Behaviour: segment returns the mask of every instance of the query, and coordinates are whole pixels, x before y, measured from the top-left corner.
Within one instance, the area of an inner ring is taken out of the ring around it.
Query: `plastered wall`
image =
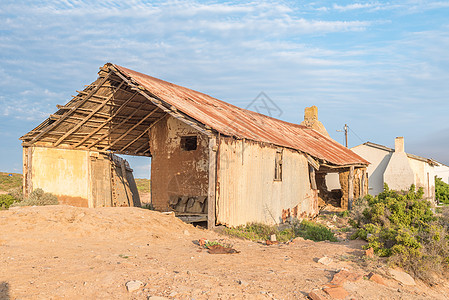
[[[32,183],[33,189],[40,188],[47,192],[50,192],[58,196],[59,202],[80,206],[88,207],[89,189],[88,183],[89,161],[89,154],[85,151],[78,151],[63,149],[36,147],[32,147]]]

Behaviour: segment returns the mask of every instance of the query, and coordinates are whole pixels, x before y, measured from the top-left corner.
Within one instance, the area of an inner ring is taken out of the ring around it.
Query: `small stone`
[[[362,275],[361,275],[347,271],[348,270],[342,270],[335,274],[331,282],[330,283],[337,286],[341,286],[346,282],[348,281],[355,282],[359,281],[362,277]]]
[[[128,281],[126,284],[126,285],[128,292],[133,292],[140,289],[141,286],[143,286],[143,283],[141,281],[135,280],[133,281]]]
[[[401,283],[405,285],[412,286],[416,285],[416,284],[413,278],[408,274],[398,269],[389,269],[388,272],[394,279]]]
[[[179,292],[174,291],[170,293],[169,295],[170,297],[174,297],[179,294],[177,293]]]
[[[379,274],[374,274],[372,271],[368,276],[370,280],[379,284],[381,284],[387,286],[387,283],[386,285],[385,281],[382,276],[378,275]]]
[[[239,284],[245,287],[249,285],[249,283],[245,281],[239,280],[237,280],[238,284]]]
[[[322,290],[318,289],[313,289],[308,295],[309,298],[313,300],[326,300],[327,298],[325,294]]]
[[[277,241],[275,233],[274,235],[273,233],[270,237],[270,241],[272,242],[276,242]]]
[[[318,263],[320,263],[324,265],[328,265],[332,263],[333,262],[332,258],[330,258],[326,256],[323,257],[318,260]]]
[[[324,288],[324,291],[330,296],[335,299],[345,299],[349,294],[343,287],[339,286],[336,287]]]
[[[168,300],[169,298],[158,296],[150,296],[149,295],[148,300]]]
[[[186,230],[188,229],[184,230],[184,235],[189,236],[190,236],[190,234],[188,230]]]

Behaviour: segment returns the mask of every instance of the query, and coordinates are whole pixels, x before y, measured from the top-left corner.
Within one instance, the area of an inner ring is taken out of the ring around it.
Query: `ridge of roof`
[[[430,158],[428,158],[422,157],[414,154],[408,153],[405,154],[410,158],[426,162],[430,164],[437,165],[440,163],[435,160]],[[365,145],[382,150],[390,152],[395,152],[395,149],[382,145],[371,142],[370,143],[369,141],[357,146]]]
[[[117,65],[113,64],[105,64],[111,66],[124,76],[136,82],[148,92],[186,115],[224,135],[244,139],[267,143],[300,151],[332,164],[341,166],[361,164],[368,166],[369,162],[334,140],[325,136],[317,131],[299,124],[290,123],[252,111],[238,107],[200,92],[193,90]]]

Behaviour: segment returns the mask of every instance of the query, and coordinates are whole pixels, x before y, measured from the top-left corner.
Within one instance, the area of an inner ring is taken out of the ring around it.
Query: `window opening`
[[[185,151],[192,151],[197,149],[197,136],[184,136],[182,137],[181,138],[181,149]]]

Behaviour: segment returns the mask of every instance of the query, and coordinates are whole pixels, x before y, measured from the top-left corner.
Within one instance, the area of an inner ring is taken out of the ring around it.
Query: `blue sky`
[[[39,1],[1,0],[0,8],[0,171],[21,172],[22,156],[19,137],[33,128],[57,109],[55,105],[67,103],[78,89],[95,80],[99,67],[109,61],[202,92],[244,108],[263,90],[282,110],[281,120],[298,123],[302,121],[304,106],[318,105],[320,119],[334,139],[343,143],[344,135],[336,131],[346,123],[350,126],[349,145],[353,146],[369,141],[393,147],[395,136],[405,136],[407,152],[433,158],[449,165],[449,1],[253,1],[125,1]],[[147,177],[149,159],[131,160],[136,177]]]

